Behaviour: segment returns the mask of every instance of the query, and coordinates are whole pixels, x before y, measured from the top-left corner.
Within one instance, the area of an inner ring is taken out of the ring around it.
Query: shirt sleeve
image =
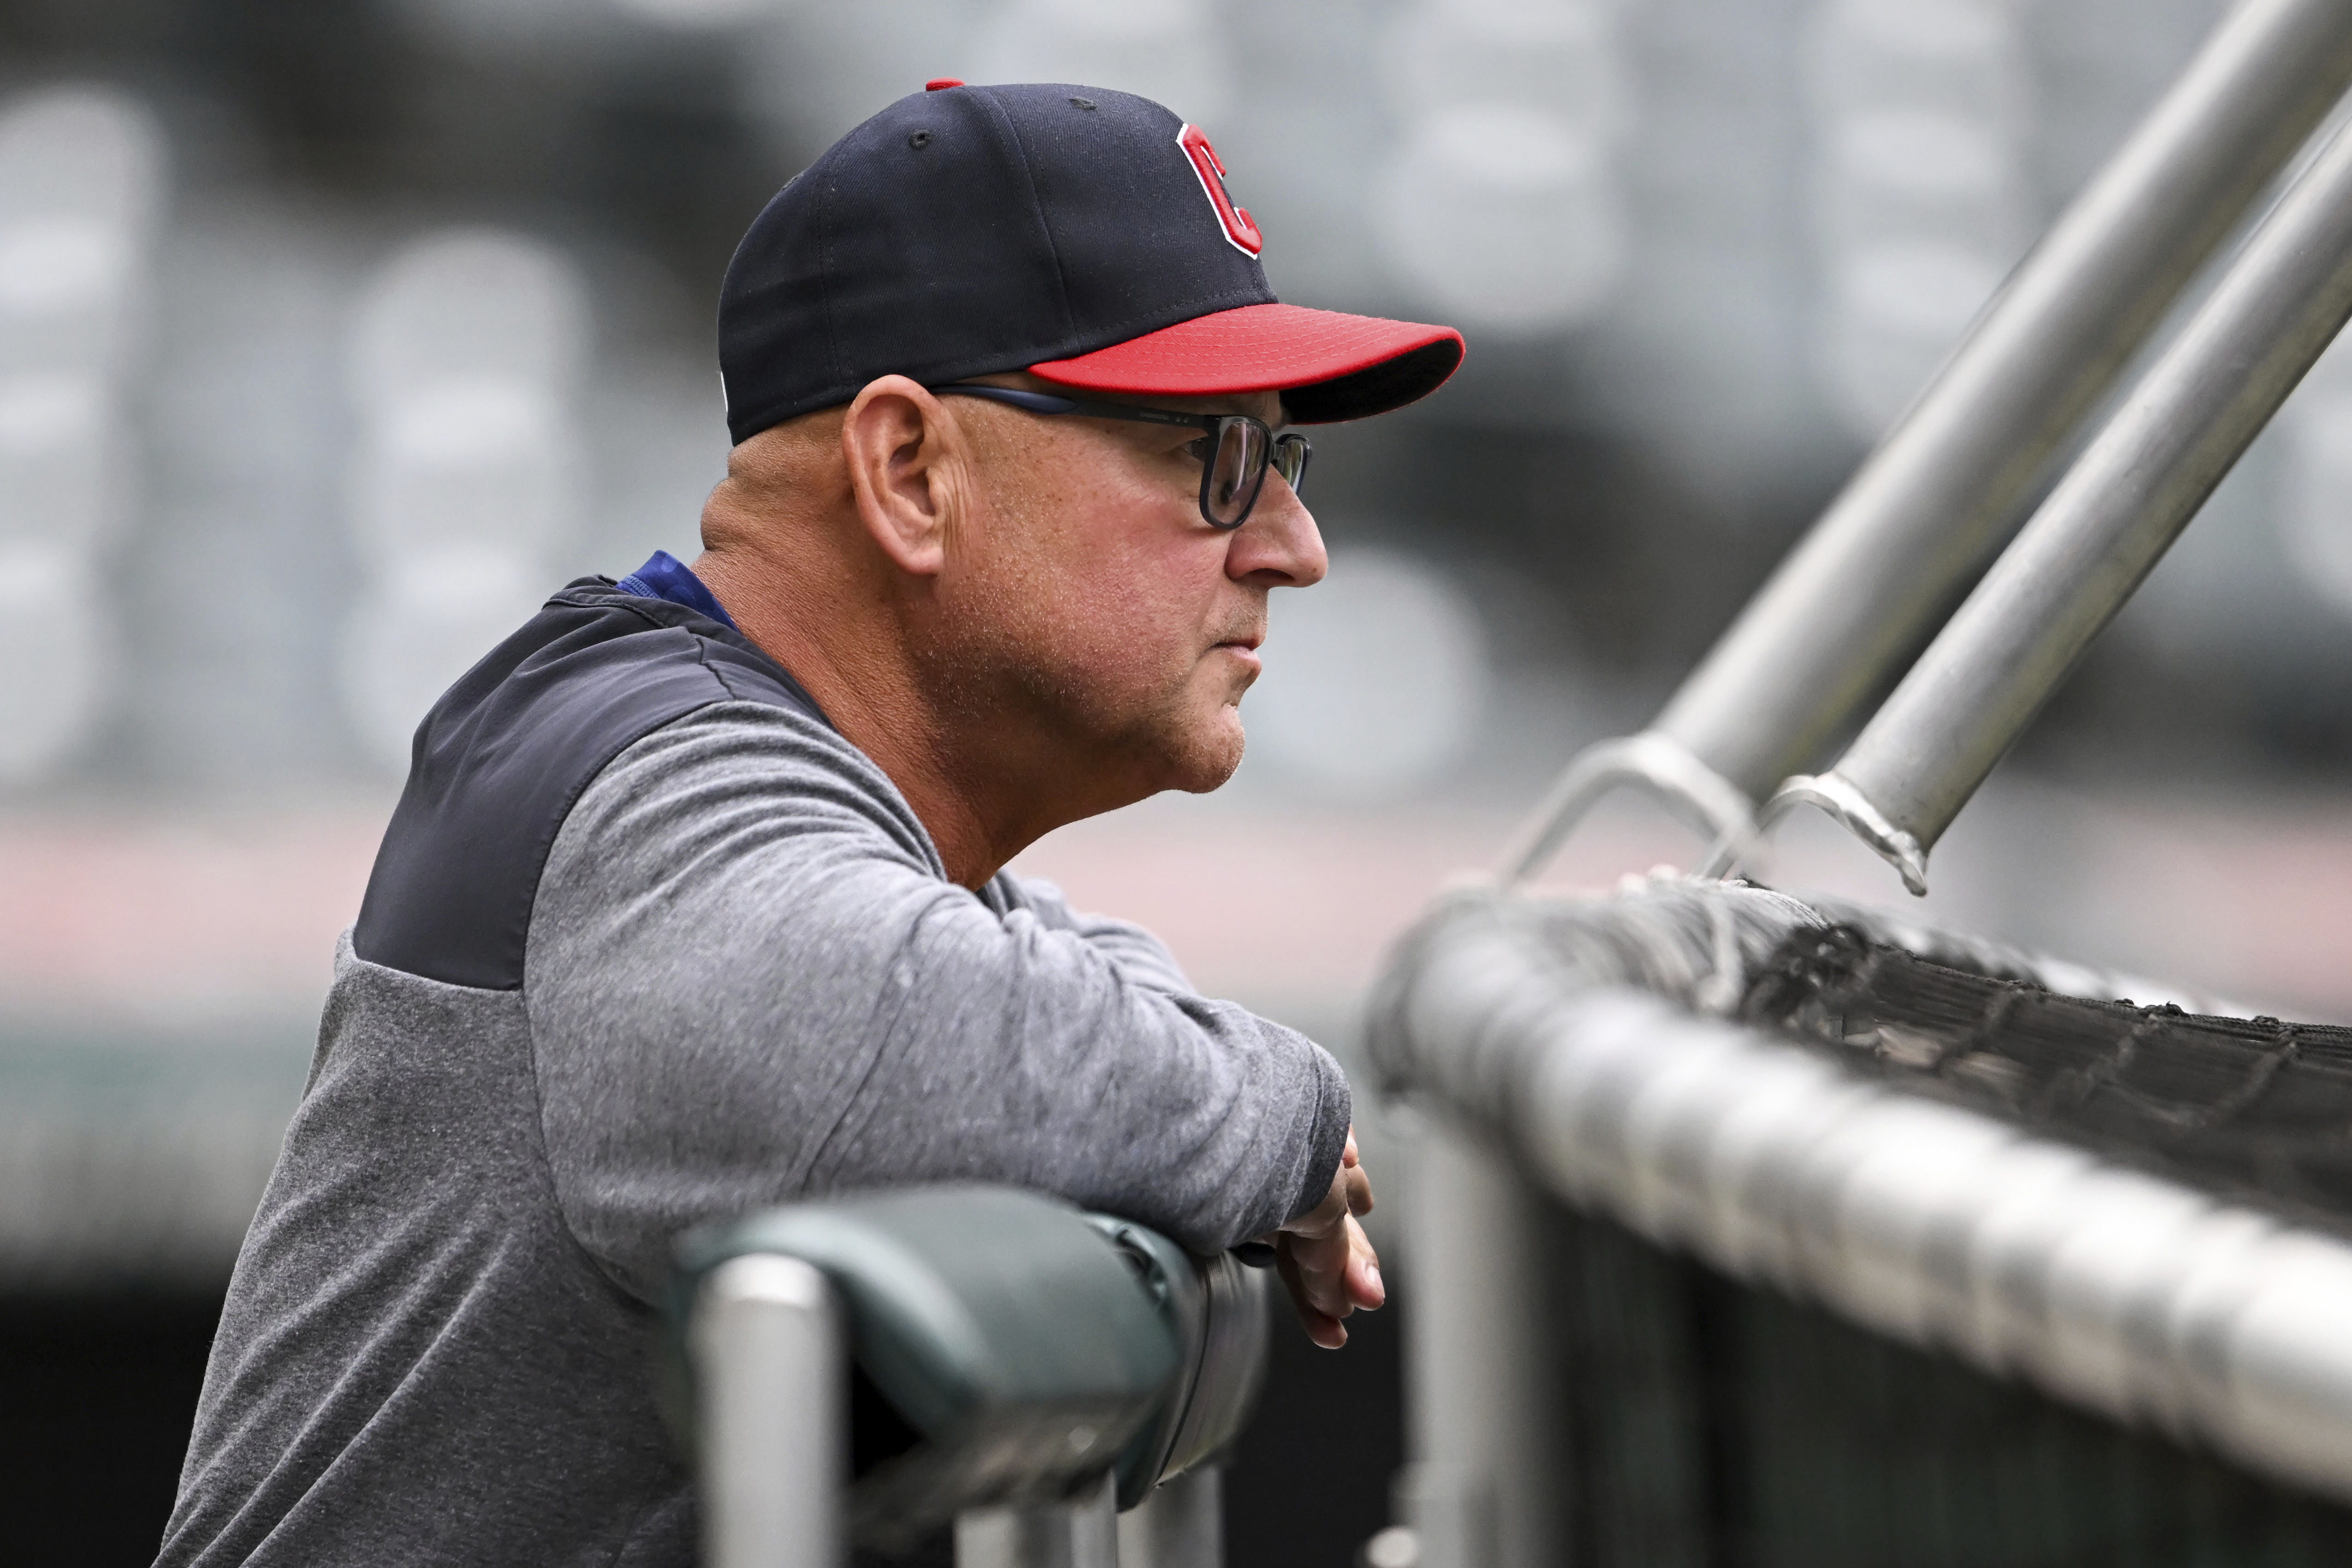
[[[1072,911],[1057,885],[1042,879],[1017,877],[1006,872],[997,879],[1000,895],[1010,908],[1029,910],[1047,928],[1076,933],[1114,963],[1135,983],[1153,986],[1176,995],[1192,995],[1195,990],[1172,953],[1156,936],[1141,925],[1104,915]]]
[[[804,1195],[927,1182],[990,1181],[1042,1190],[1153,1226],[1209,1252],[1270,1230],[1318,1201],[1336,1173],[1351,1112],[1338,1064],[1304,1036],[1192,991],[1171,954],[1139,927],[1071,912],[1050,885],[1003,878],[992,900],[949,882],[921,826],[880,770],[824,726],[766,705],[727,702],[679,720],[631,746],[593,781],[564,820],[542,872],[529,933],[524,984],[547,1158],[558,1201],[576,1237],[624,1288],[650,1300],[666,1278],[672,1238],[686,1226]]]

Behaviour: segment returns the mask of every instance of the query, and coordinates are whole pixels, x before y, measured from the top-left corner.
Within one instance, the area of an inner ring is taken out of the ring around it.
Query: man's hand
[[[1341,1163],[1328,1195],[1317,1207],[1286,1226],[1274,1237],[1277,1268],[1309,1337],[1320,1347],[1335,1349],[1347,1343],[1348,1334],[1341,1320],[1358,1309],[1375,1310],[1384,1303],[1385,1294],[1375,1253],[1356,1216],[1370,1212],[1375,1203],[1368,1176],[1360,1166],[1356,1142],[1350,1128]]]

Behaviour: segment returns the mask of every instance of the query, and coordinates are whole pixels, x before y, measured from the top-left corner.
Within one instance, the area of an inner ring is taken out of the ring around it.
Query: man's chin
[[[1191,736],[1171,760],[1176,776],[1167,787],[1195,794],[1212,793],[1229,781],[1243,761],[1245,741],[1237,711],[1228,707],[1219,721]]]

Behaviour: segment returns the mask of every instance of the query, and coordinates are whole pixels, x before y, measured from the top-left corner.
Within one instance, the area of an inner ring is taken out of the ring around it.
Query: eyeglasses
[[[1202,518],[1212,526],[1227,531],[1243,526],[1256,503],[1269,467],[1280,474],[1295,493],[1300,489],[1311,450],[1305,436],[1293,432],[1277,436],[1263,420],[1243,415],[1200,415],[1086,400],[1019,389],[961,383],[930,387],[933,393],[977,396],[1040,415],[1075,415],[1201,429],[1209,444],[1203,461],[1199,503]]]

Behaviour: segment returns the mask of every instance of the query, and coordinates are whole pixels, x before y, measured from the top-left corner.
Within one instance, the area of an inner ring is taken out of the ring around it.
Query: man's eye
[[[1203,436],[1185,444],[1182,449],[1197,462],[1204,466],[1210,461],[1215,443],[1213,437]]]

